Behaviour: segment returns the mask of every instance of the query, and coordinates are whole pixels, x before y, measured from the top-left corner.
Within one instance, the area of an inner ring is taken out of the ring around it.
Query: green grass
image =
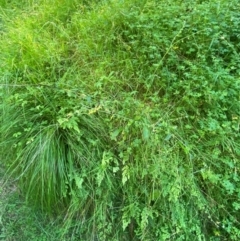
[[[239,204],[239,170],[240,144],[239,121],[240,115],[239,28],[238,1],[218,1],[141,1],[137,0],[117,1],[53,1],[1,2],[0,74],[1,124],[1,159],[6,171],[5,179],[14,181],[27,205],[17,198],[7,199],[3,206],[10,210],[2,208],[4,235],[11,231],[14,239],[16,234],[13,230],[20,225],[29,227],[28,232],[20,235],[24,241],[40,235],[39,240],[109,240],[114,241],[123,240],[178,240],[200,241],[239,240],[240,235]],[[17,217],[28,210],[34,210],[26,221],[21,216],[19,223],[6,218],[11,217],[14,205],[21,205]],[[58,221],[46,221],[44,215]],[[48,237],[52,228],[55,233]]]
[[[23,197],[16,185],[12,180],[4,184],[4,169],[1,168],[0,179],[1,188],[0,191],[0,240],[3,241],[24,241],[24,240],[28,241],[32,240],[41,241],[45,241],[49,240],[54,241],[61,240],[60,230],[61,228],[59,224],[60,223],[57,217],[53,219],[49,218],[38,210],[31,207],[25,202]]]

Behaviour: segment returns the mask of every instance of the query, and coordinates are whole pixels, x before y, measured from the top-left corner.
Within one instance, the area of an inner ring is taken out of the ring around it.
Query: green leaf
[[[147,141],[148,140],[150,136],[150,132],[148,127],[146,126],[144,126],[142,132],[143,140]]]

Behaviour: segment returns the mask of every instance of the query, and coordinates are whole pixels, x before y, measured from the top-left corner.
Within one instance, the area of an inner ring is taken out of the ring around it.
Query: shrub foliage
[[[239,202],[240,194],[239,162],[240,154],[240,64],[239,60],[240,44],[240,17],[238,10],[240,6],[237,0],[205,1],[158,1],[154,0],[98,1],[53,0],[47,1],[29,1],[24,7],[16,7],[17,14],[7,17],[7,3],[2,4],[0,49],[1,75],[0,85],[1,111],[1,159],[10,174],[18,180],[22,191],[30,203],[40,206],[51,215],[62,215],[64,219],[64,231],[62,235],[71,240],[122,240],[240,240]]]

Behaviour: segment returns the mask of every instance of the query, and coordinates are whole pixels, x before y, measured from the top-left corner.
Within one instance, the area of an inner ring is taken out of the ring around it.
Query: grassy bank
[[[239,210],[240,206],[239,171],[240,142],[239,121],[240,110],[239,31],[240,18],[238,13],[239,1],[157,1],[153,0],[145,1],[132,0],[120,1],[29,1],[23,5],[2,1],[1,18],[0,60],[1,122],[1,159],[7,171],[7,176],[15,179],[22,194],[31,206],[40,209],[51,218],[60,217],[64,220],[60,229],[61,240],[189,240],[240,240]]]

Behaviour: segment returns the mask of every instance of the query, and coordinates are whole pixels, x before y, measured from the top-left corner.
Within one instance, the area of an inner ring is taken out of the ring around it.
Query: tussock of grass
[[[239,201],[239,166],[240,144],[239,127],[240,105],[239,54],[238,3],[225,1],[164,1],[89,1],[55,1],[31,1],[9,20],[4,13],[8,11],[5,4],[2,16],[4,26],[0,41],[1,83],[1,157],[9,175],[15,177],[27,200],[51,214],[64,216],[64,224],[61,230],[62,239],[71,240],[161,240],[238,240],[240,233],[238,217]]]

